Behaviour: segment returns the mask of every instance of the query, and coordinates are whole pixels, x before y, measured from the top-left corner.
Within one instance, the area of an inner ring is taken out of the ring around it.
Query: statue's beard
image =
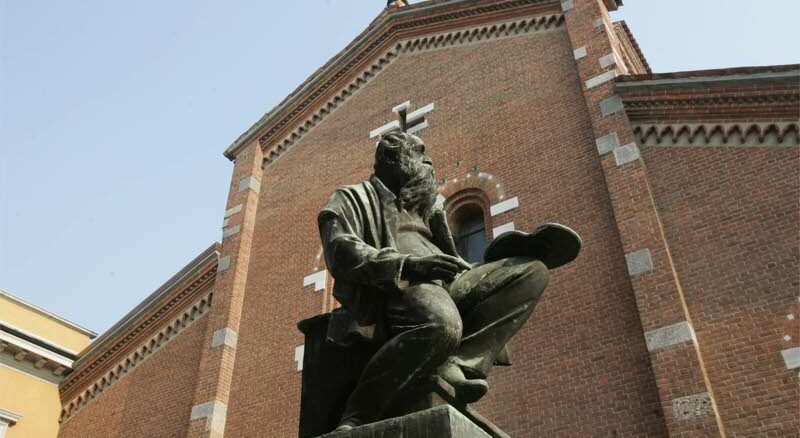
[[[415,163],[405,162],[400,165],[402,174],[405,178],[406,182],[400,189],[397,195],[401,205],[405,209],[409,211],[414,211],[427,221],[429,219],[438,196],[438,192],[433,167],[422,163]]]

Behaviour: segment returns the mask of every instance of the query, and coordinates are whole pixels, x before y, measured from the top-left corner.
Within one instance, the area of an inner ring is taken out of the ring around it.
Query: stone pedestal
[[[321,436],[320,438],[458,438],[490,438],[492,437],[450,405],[443,405],[403,416],[369,424],[346,431],[332,432]]]

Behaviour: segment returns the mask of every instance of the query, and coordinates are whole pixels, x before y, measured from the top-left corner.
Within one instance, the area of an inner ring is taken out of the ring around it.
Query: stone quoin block
[[[625,255],[626,262],[629,274],[631,277],[643,274],[644,273],[652,271],[654,267],[651,255],[649,249],[648,248],[631,253]]]
[[[562,10],[563,12],[567,12],[573,9],[574,5],[573,0],[566,0],[561,2]]]
[[[260,194],[260,186],[261,184],[259,180],[252,176],[244,179],[239,182],[238,192],[242,192],[248,189],[253,190],[256,194]]]
[[[227,271],[230,268],[231,264],[231,256],[226,256],[221,258],[220,258],[218,263],[217,272],[220,273]]]
[[[583,46],[578,48],[573,51],[574,57],[577,60],[584,58],[587,54],[587,50],[586,46]]]
[[[235,349],[237,345],[238,341],[238,336],[237,332],[232,329],[228,327],[214,331],[212,339],[212,348],[216,348],[223,345],[230,347]]]
[[[649,331],[645,333],[645,338],[648,351],[652,352],[689,341],[694,341],[695,337],[694,332],[688,321],[683,321],[672,325]]]
[[[493,232],[492,234],[494,238],[496,238],[502,234],[510,231],[514,231],[515,227],[514,222],[510,222],[493,228]]]
[[[800,348],[792,348],[781,351],[781,354],[787,369],[791,369],[800,368]]]
[[[616,62],[616,57],[614,53],[611,53],[599,58],[599,62],[602,68],[607,68],[611,66],[616,65],[617,61]]]
[[[702,393],[678,398],[672,401],[672,410],[673,416],[676,421],[686,421],[707,416],[713,412],[713,405],[709,393]]]
[[[620,146],[618,134],[614,132],[596,139],[596,144],[598,152],[601,155],[611,152],[616,148]]]
[[[302,371],[303,369],[303,365],[305,349],[305,345],[301,345],[297,347],[296,346],[294,353],[294,360],[296,363],[296,367],[297,371]]]
[[[490,212],[492,216],[496,216],[509,211],[515,209],[519,206],[519,201],[518,197],[514,197],[490,206]]]
[[[638,148],[635,143],[631,143],[624,146],[617,148],[613,150],[616,163],[619,166],[629,163],[636,160],[640,158],[640,153]]]
[[[228,218],[233,215],[240,212],[242,210],[243,206],[242,204],[239,204],[225,211],[225,213],[224,218]]]
[[[614,95],[600,102],[600,106],[601,112],[603,116],[607,116],[612,115],[623,110],[624,106],[621,97],[617,95]]]
[[[586,85],[587,89],[591,89],[612,80],[618,76],[618,72],[614,69],[601,74],[590,79],[586,81]]]
[[[236,225],[234,226],[224,230],[223,233],[223,239],[227,238],[240,232],[241,231],[241,227],[240,225]]]
[[[206,419],[205,430],[220,434],[224,433],[227,413],[227,406],[221,402],[215,401],[211,401],[194,406],[191,411],[190,421]]]
[[[314,291],[319,291],[324,289],[326,285],[327,277],[327,270],[321,270],[307,276],[303,280],[303,287],[305,287],[314,284]]]

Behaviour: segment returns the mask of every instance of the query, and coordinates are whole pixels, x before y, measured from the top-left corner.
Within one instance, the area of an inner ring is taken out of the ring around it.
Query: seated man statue
[[[393,401],[420,381],[437,376],[453,386],[457,398],[464,403],[474,403],[488,391],[486,376],[492,366],[504,361],[506,344],[528,319],[548,283],[548,262],[524,244],[512,242],[497,250],[494,260],[472,266],[459,257],[441,205],[437,204],[438,193],[432,162],[421,139],[411,134],[394,132],[384,136],[377,146],[374,173],[368,180],[335,191],[318,217],[326,263],[335,280],[334,295],[344,307],[333,316],[346,319],[344,334],[328,332],[330,340],[344,342],[344,335],[376,342],[380,347],[365,367],[355,389],[350,395],[338,429],[344,430],[382,419]],[[578,255],[573,247],[572,253],[564,263]],[[529,234],[516,232],[523,239]]]

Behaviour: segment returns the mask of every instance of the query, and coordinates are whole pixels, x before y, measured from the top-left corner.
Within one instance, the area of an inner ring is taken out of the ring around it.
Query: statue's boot
[[[484,378],[478,377],[468,378],[465,373],[451,357],[437,370],[437,374],[454,387],[456,394],[456,398],[466,404],[476,402],[486,394],[488,390],[488,383]]]

